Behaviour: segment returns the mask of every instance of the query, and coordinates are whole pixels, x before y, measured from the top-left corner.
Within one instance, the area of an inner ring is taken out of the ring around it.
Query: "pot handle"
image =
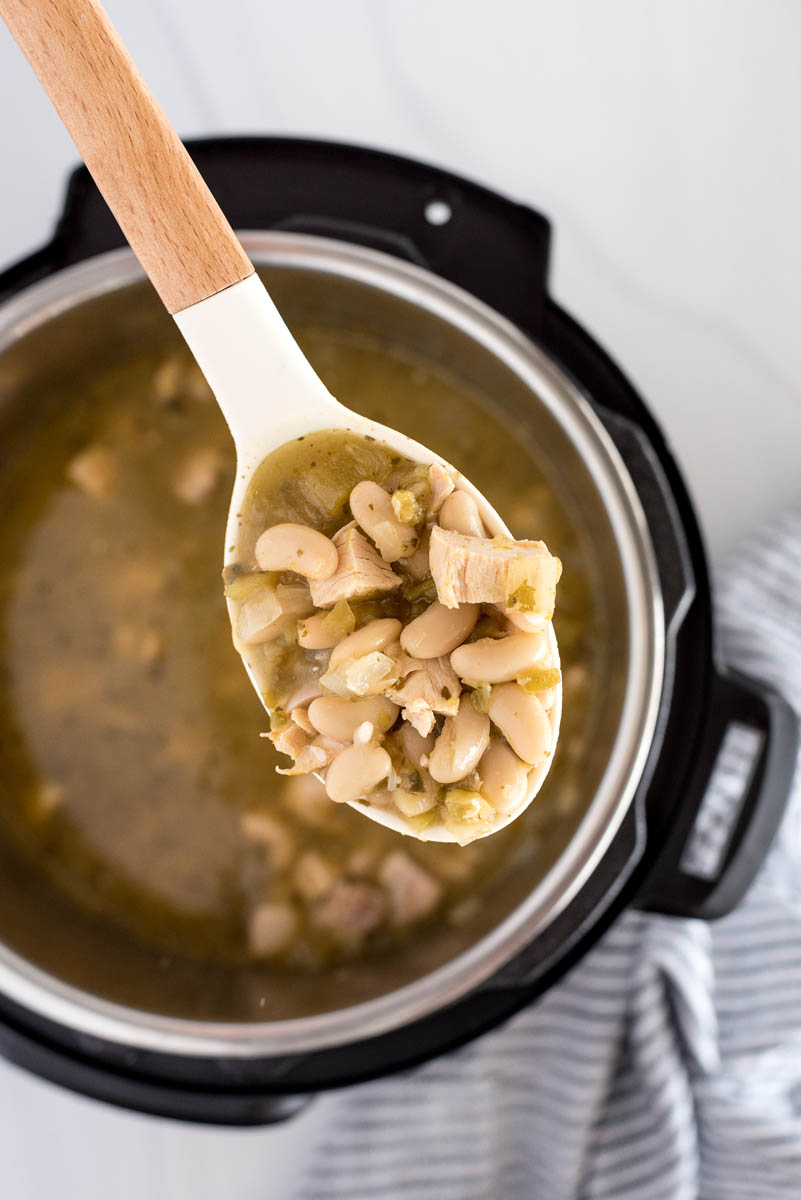
[[[696,585],[682,520],[670,485],[657,455],[646,433],[632,421],[596,404],[596,412],[624,461],[626,470],[649,513],[648,528],[659,578],[666,630],[669,636],[679,628],[696,593]]]
[[[799,718],[788,702],[771,687],[726,667],[715,671],[709,701],[711,727],[702,742],[702,749],[670,833],[635,902],[638,907],[668,915],[712,919],[727,915],[745,895],[763,862],[786,810],[799,746]],[[745,765],[745,781],[737,814],[724,833],[724,843],[709,871],[702,862],[704,844],[713,851],[721,831],[711,812],[705,823],[705,806],[725,798],[731,802],[732,756],[739,751],[741,758],[747,754],[748,765],[740,761],[734,777],[740,778]]]

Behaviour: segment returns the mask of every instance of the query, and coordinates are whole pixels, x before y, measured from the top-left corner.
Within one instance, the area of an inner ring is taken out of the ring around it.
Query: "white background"
[[[541,208],[556,223],[553,293],[615,354],[655,410],[687,474],[715,559],[746,529],[801,491],[801,338],[798,295],[801,272],[801,6],[794,0],[492,0],[303,0],[279,5],[270,0],[108,0],[107,7],[149,82],[181,134],[268,132],[323,136],[396,150],[449,167]],[[240,1200],[288,1195],[296,1157],[309,1149],[335,1098],[327,1098],[287,1129],[237,1132],[192,1129],[114,1111],[65,1094],[0,1064],[0,1191],[8,1200],[99,1199]],[[6,33],[0,30],[0,266],[45,241],[58,210],[62,185],[76,154],[25,63]]]

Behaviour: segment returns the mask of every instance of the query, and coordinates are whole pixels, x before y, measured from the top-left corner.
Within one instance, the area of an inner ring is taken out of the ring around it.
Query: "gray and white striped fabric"
[[[795,1200],[801,1199],[801,788],[797,774],[790,810],[765,867],[737,912],[714,924],[628,913],[564,981],[508,1025],[465,1049],[408,1075],[354,1088],[327,1102],[331,1119],[310,1154],[297,1194],[299,1200],[402,1200],[569,1200],[606,1197],[621,1200]],[[777,685],[801,710],[801,507],[785,514],[733,555],[720,580],[719,615],[726,661]]]

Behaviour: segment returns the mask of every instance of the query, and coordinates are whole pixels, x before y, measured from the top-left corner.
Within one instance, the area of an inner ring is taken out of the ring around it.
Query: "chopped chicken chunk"
[[[192,505],[199,505],[211,494],[220,479],[225,466],[225,459],[218,447],[202,447],[190,454],[180,466],[173,480],[172,486],[175,494],[182,502]]]
[[[268,813],[257,810],[243,812],[240,821],[240,826],[243,836],[249,841],[260,844],[268,851],[271,865],[276,871],[283,871],[290,865],[296,852],[294,840],[286,825]]]
[[[447,655],[435,659],[421,660],[405,660],[414,665],[399,685],[385,692],[389,699],[402,706],[402,715],[424,738],[431,732],[437,713],[449,716],[455,715],[458,709],[461,684],[450,663]]]
[[[282,724],[268,735],[278,751],[293,758],[293,766],[289,768],[277,768],[278,774],[291,776],[323,770],[345,748],[345,744],[327,736],[319,735],[312,738],[302,726],[291,720]]]
[[[291,720],[282,724],[267,735],[277,750],[281,753],[289,756],[296,760],[311,740],[308,734],[298,725]]]
[[[430,565],[440,602],[448,608],[455,608],[462,603],[489,603],[507,606],[509,611],[520,612],[550,621],[553,614],[556,585],[561,573],[561,561],[551,555],[544,543],[536,541],[515,541],[510,538],[487,539],[469,536],[436,526],[432,529],[430,543]]]
[[[400,586],[402,582],[369,541],[353,524],[339,531],[332,540],[338,551],[338,566],[333,575],[325,580],[311,580],[311,597],[315,607],[328,607],[343,599],[350,599],[368,596],[376,592],[386,592]]]
[[[367,884],[341,880],[321,903],[311,912],[312,924],[344,945],[357,945],[382,922],[386,909],[386,900],[382,891]]]
[[[297,860],[292,878],[294,886],[299,895],[308,903],[316,902],[331,892],[340,878],[340,872],[333,863],[314,850],[309,850],[302,853]]]
[[[91,445],[74,457],[67,465],[66,474],[69,481],[82,492],[94,499],[101,499],[109,494],[113,486],[117,471],[115,459],[111,451],[100,445]]]
[[[292,776],[312,773],[323,770],[330,762],[334,756],[329,754],[323,749],[309,743],[300,750],[291,767],[277,767],[276,771],[278,775]]]
[[[401,849],[390,853],[383,861],[378,871],[378,879],[388,893],[391,919],[394,925],[401,926],[423,919],[435,910],[443,895],[443,887],[433,876]]]

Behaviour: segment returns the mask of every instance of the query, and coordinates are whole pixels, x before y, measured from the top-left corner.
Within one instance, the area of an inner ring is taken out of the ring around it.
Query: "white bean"
[[[504,603],[497,606],[504,614],[510,625],[526,633],[535,633],[547,628],[547,619],[543,616],[535,614],[516,611],[509,611]]]
[[[318,732],[345,742],[351,741],[360,725],[369,722],[381,733],[385,732],[393,725],[400,707],[383,696],[369,696],[354,701],[336,696],[325,696],[314,700],[309,707],[308,716],[310,722]]]
[[[429,757],[428,770],[433,779],[440,783],[455,783],[474,771],[490,742],[490,721],[488,716],[477,712],[469,698],[465,695],[460,702],[457,716],[446,718],[442,730]]]
[[[409,792],[402,789],[397,789],[390,794],[390,798],[397,809],[405,816],[416,816],[430,811],[436,806],[438,801],[436,791],[432,788],[430,792]]]
[[[481,781],[481,793],[499,813],[506,814],[518,808],[525,799],[528,787],[528,765],[519,759],[507,743],[499,738],[493,738],[479,763],[478,770]]]
[[[413,579],[421,581],[429,574],[429,531],[425,530],[414,553],[402,559],[400,565],[411,575]]]
[[[436,600],[431,606],[406,626],[400,636],[401,646],[406,653],[413,657],[423,659],[437,658],[449,653],[462,643],[476,625],[480,611],[478,604],[463,604],[450,610]]]
[[[329,578],[335,573],[338,563],[338,553],[333,541],[321,533],[309,527],[295,523],[280,523],[264,531],[256,542],[255,555],[259,567],[265,571],[293,571],[315,581]]]
[[[464,491],[458,489],[445,499],[439,512],[438,523],[444,529],[458,532],[468,536],[486,537],[486,531],[480,516],[478,506],[474,498]]]
[[[529,695],[515,682],[505,682],[493,688],[489,703],[489,717],[504,736],[517,756],[530,765],[538,765],[551,751],[552,733],[548,716],[536,695]]]
[[[348,747],[339,753],[328,768],[325,778],[326,792],[331,800],[337,803],[348,803],[364,797],[383,780],[387,778],[391,769],[391,760],[389,754],[381,747],[369,743]]]
[[[402,523],[397,517],[393,508],[390,495],[376,482],[364,480],[353,488],[350,494],[350,507],[354,518],[363,531],[375,544],[384,561],[391,562],[413,553],[417,545],[417,534],[413,527]]]
[[[333,648],[342,638],[342,634],[331,631],[329,620],[327,628],[325,623],[328,619],[329,613],[318,613],[298,622],[298,644],[306,649],[316,650]]]
[[[424,737],[407,721],[403,721],[399,731],[398,736],[405,755],[409,762],[418,769],[422,766],[421,759],[428,756],[434,748],[435,738],[433,732]]]
[[[338,643],[333,650],[330,658],[329,667],[334,668],[349,658],[360,658],[368,654],[384,650],[388,645],[398,641],[402,627],[401,622],[393,618],[385,618],[372,621],[347,636]]]
[[[459,646],[451,655],[451,664],[454,670],[462,679],[477,682],[498,683],[512,680],[541,663],[550,648],[546,633],[530,634],[517,632],[501,639],[485,638],[472,643]]]

